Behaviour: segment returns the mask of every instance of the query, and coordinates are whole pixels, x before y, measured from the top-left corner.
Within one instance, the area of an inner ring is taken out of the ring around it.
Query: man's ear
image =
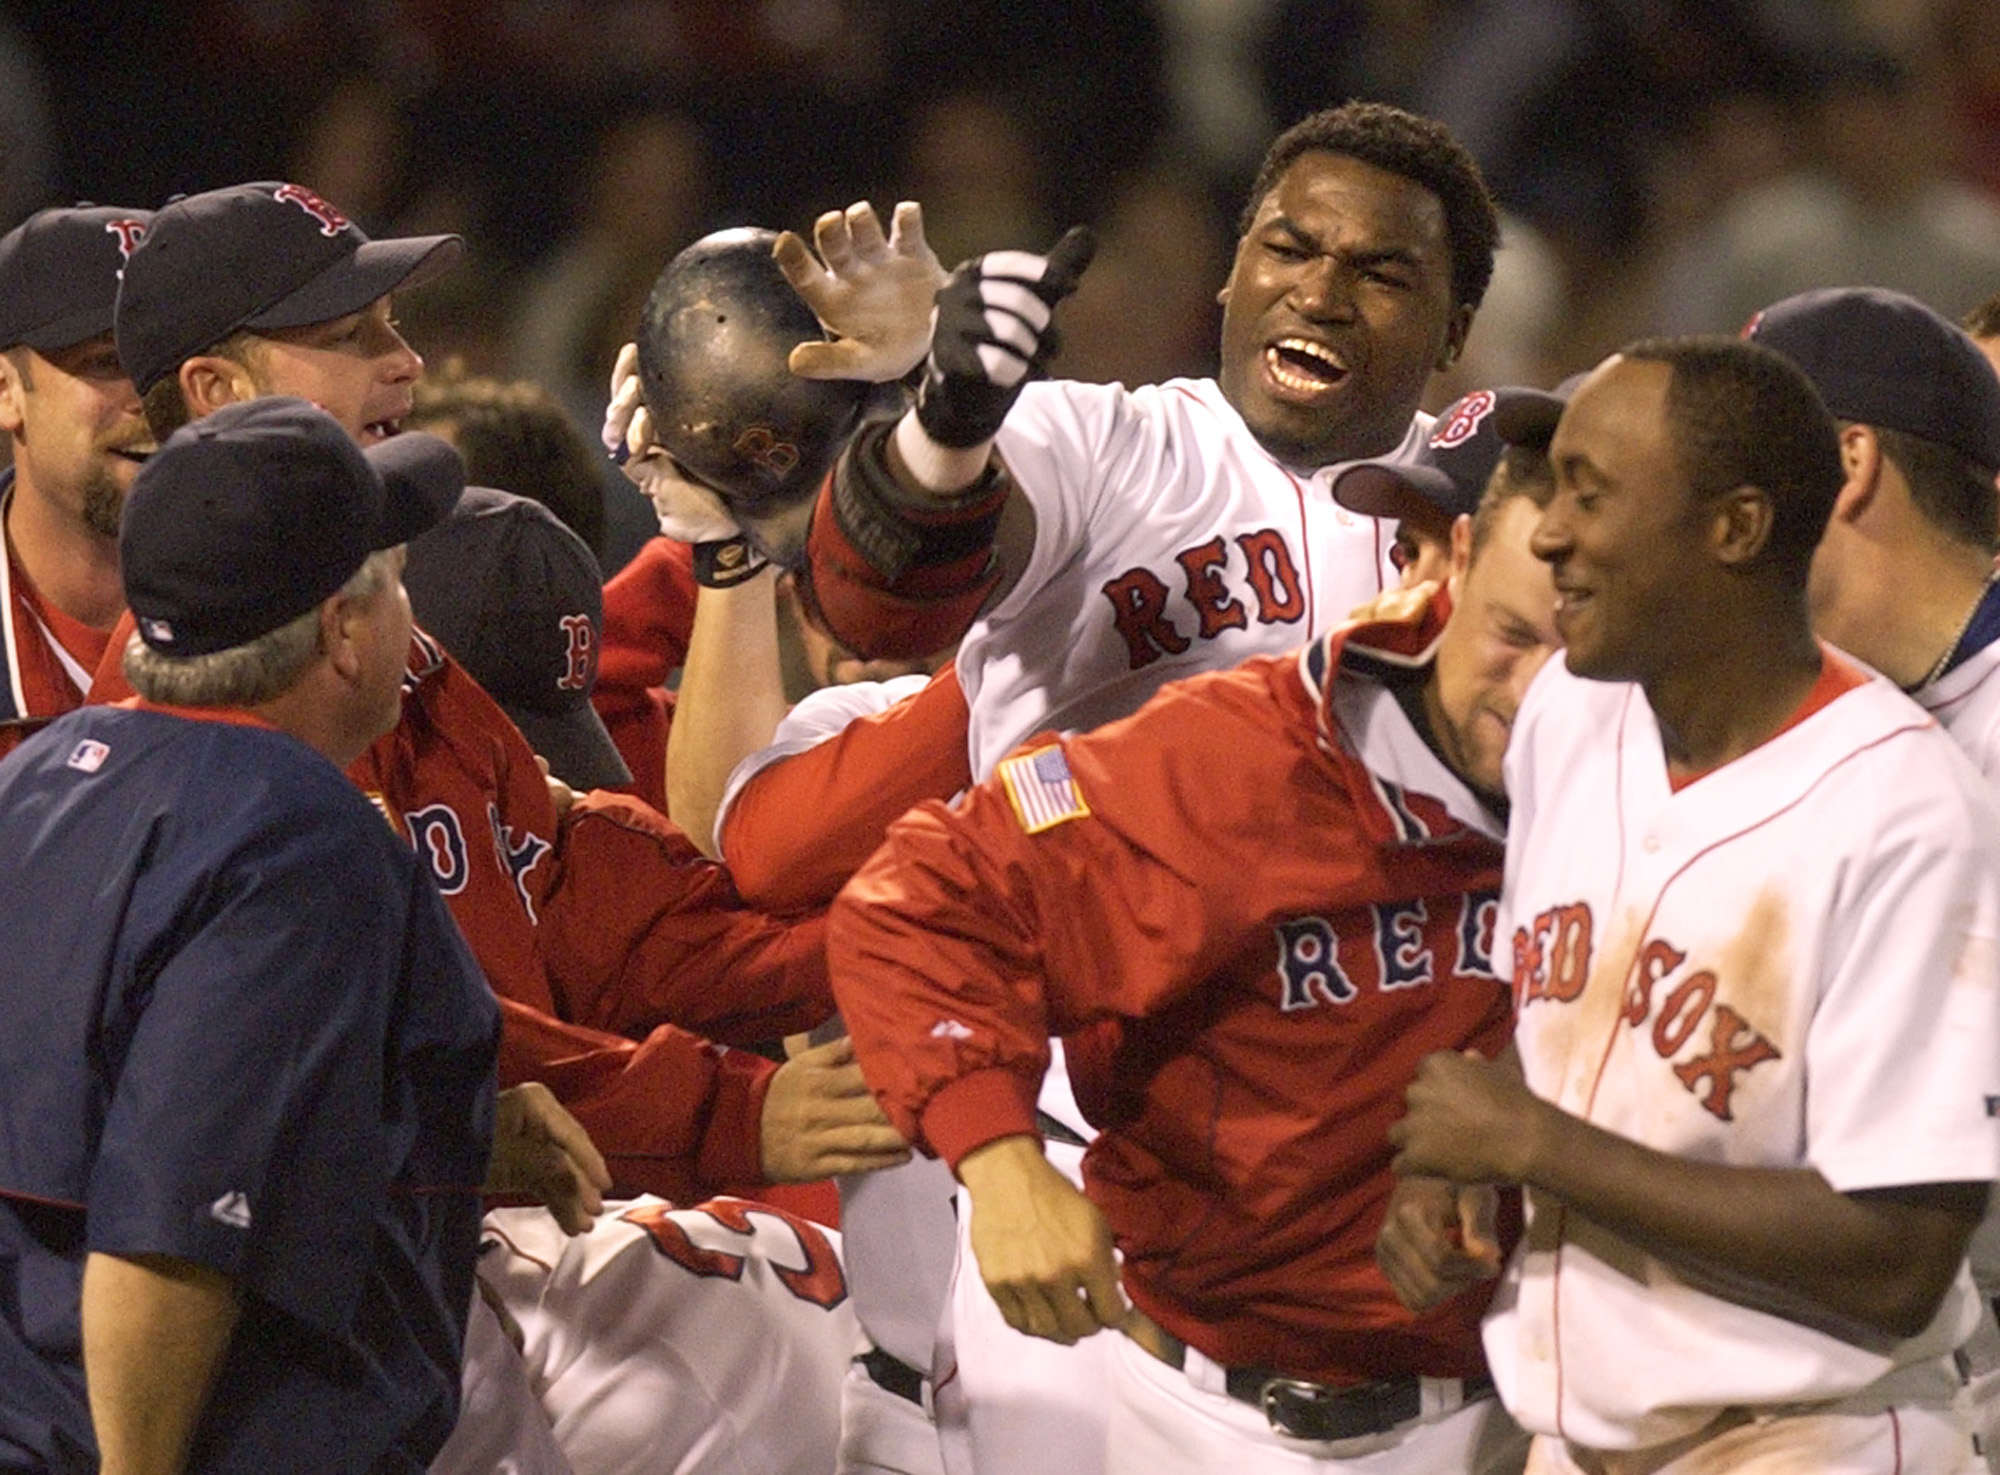
[[[216,355],[198,355],[183,362],[177,374],[191,419],[199,419],[224,406],[256,398],[259,392],[247,368],[237,361]]]
[[[1872,427],[1861,424],[1844,425],[1840,434],[1840,450],[1844,480],[1832,512],[1833,519],[1851,523],[1857,521],[1875,503],[1880,486],[1884,458],[1878,436]]]
[[[1460,596],[1472,557],[1472,516],[1461,513],[1453,519],[1449,537],[1449,587],[1454,599]]]
[[[1741,567],[1753,561],[1768,543],[1774,524],[1774,510],[1770,496],[1761,488],[1746,484],[1735,488],[1715,499],[1712,511],[1711,546],[1719,561],[1728,566]]]
[[[25,400],[29,385],[26,372],[12,352],[0,352],[0,431],[12,436],[18,434],[25,424]],[[23,354],[31,350],[22,349]]]
[[[1447,327],[1445,341],[1434,367],[1437,371],[1442,372],[1451,369],[1463,352],[1473,320],[1473,310],[1471,306],[1462,303],[1454,306]]]
[[[320,626],[320,646],[333,670],[344,679],[352,681],[360,674],[362,662],[361,649],[354,636],[353,624],[361,615],[358,605],[342,591],[322,602],[319,608]]]

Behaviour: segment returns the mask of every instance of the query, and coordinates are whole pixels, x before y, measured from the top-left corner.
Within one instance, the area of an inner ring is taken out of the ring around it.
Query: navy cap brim
[[[559,713],[540,712],[516,702],[501,704],[537,754],[546,759],[553,774],[578,791],[629,785],[633,778],[597,711],[586,702]]]
[[[78,310],[21,332],[16,341],[21,345],[43,354],[57,352],[87,341],[112,334],[113,312],[110,305],[102,307]]]
[[[1344,468],[1331,482],[1330,493],[1341,506],[1362,515],[1447,526],[1460,513],[1473,510],[1459,505],[1462,499],[1453,480],[1440,469],[1427,465],[1366,462]]]
[[[1494,431],[1507,444],[1542,449],[1548,447],[1567,402],[1567,395],[1537,390],[1516,390],[1498,404],[1492,412],[1491,421]]]
[[[461,454],[447,441],[425,432],[407,431],[366,449],[364,454],[384,483],[385,495],[383,518],[373,546],[378,549],[405,543],[446,519],[464,491],[466,472]]]
[[[301,286],[268,307],[244,319],[238,326],[255,330],[302,327],[347,316],[396,291],[416,288],[444,273],[462,257],[464,240],[454,234],[369,241],[338,259]]]

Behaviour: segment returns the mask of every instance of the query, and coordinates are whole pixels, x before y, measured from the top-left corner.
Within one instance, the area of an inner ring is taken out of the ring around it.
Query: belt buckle
[[[1353,1436],[1343,1419],[1337,1428],[1332,1416],[1335,1404],[1345,1402],[1343,1392],[1312,1382],[1280,1377],[1266,1379],[1259,1391],[1258,1404],[1273,1430],[1294,1438],[1322,1442]]]

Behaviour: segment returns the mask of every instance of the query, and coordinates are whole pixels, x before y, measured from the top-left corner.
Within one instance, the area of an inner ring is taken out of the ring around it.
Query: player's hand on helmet
[[[599,437],[608,454],[618,460],[650,443],[650,422],[645,426],[640,446],[634,448],[631,435],[636,417],[643,414],[642,387],[637,365],[638,353],[636,342],[626,342],[616,356],[609,386],[608,402]]]
[[[498,1093],[493,1144],[485,1188],[490,1192],[527,1194],[543,1202],[567,1234],[586,1231],[603,1208],[603,1194],[612,1186],[607,1166],[582,1127],[541,1083],[530,1082]]]
[[[1009,1324],[1023,1332],[1068,1345],[1103,1328],[1121,1326],[1130,1310],[1121,1290],[1111,1231],[1101,1212],[1045,1158],[1039,1143],[1031,1136],[1009,1136],[985,1144],[961,1158],[957,1171],[971,1198],[970,1240],[982,1278]]]
[[[774,1183],[815,1181],[833,1174],[875,1171],[909,1161],[910,1148],[881,1112],[856,1065],[850,1040],[842,1038],[803,1050],[780,1066],[767,1089],[760,1126],[761,1158],[765,1179]]]
[[[791,349],[789,367],[801,377],[889,381],[902,378],[923,359],[930,344],[932,309],[947,276],[924,237],[921,206],[907,200],[896,205],[886,237],[872,206],[865,201],[820,215],[813,228],[817,256],[795,232],[782,232],[772,252],[784,276],[835,339],[829,342],[804,342]]]
[[[1397,1178],[1376,1246],[1376,1260],[1395,1293],[1412,1311],[1425,1311],[1498,1274],[1503,1263],[1496,1228],[1498,1193],[1490,1184],[1457,1185],[1441,1179],[1422,1177]]]
[[[927,436],[944,447],[969,448],[992,440],[1026,380],[1043,370],[1059,349],[1059,335],[1052,319],[1056,305],[1073,291],[1096,250],[1096,235],[1081,225],[1066,232],[1045,257],[1011,250],[989,253],[960,265],[936,296],[936,321],[915,411]]]
[[[1475,1051],[1433,1053],[1423,1058],[1405,1095],[1407,1114],[1389,1128],[1389,1142],[1399,1151],[1391,1166],[1398,1175],[1439,1177],[1463,1184],[1524,1182],[1540,1151],[1551,1113],[1559,1110],[1535,1095],[1523,1080],[1517,1058],[1510,1050],[1495,1060],[1484,1059]]]

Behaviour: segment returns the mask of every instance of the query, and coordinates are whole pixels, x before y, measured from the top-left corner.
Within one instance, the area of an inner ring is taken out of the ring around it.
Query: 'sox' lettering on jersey
[[[297,184],[284,184],[273,192],[274,198],[294,204],[320,222],[320,233],[331,238],[350,225],[349,219],[340,211],[316,193]]]
[[[1112,606],[1114,625],[1126,644],[1130,669],[1140,669],[1166,655],[1179,655],[1190,649],[1191,641],[1167,611],[1173,593],[1167,582],[1151,569],[1137,566],[1104,583],[1100,591]],[[1248,629],[1249,609],[1225,576],[1230,561],[1221,536],[1177,553],[1185,599],[1193,611],[1197,638],[1214,639],[1226,631]],[[1301,578],[1284,537],[1276,529],[1260,529],[1234,538],[1245,560],[1244,580],[1257,602],[1256,622],[1266,625],[1297,622],[1306,614]]]
[[[469,857],[457,814],[448,804],[436,803],[405,814],[405,825],[413,848],[428,864],[441,893],[446,896],[455,895],[464,890],[470,875]]]
[[[1309,917],[1276,924],[1281,1011],[1288,1012],[1315,1007],[1322,1003],[1345,1004],[1358,996],[1358,990],[1341,966],[1338,956],[1338,937],[1331,925],[1321,917]]]
[[[594,681],[598,650],[596,631],[588,615],[580,613],[560,617],[560,626],[567,640],[565,673],[556,681],[558,688],[564,690],[589,690]]]
[[[503,823],[496,805],[488,801],[487,814],[495,847],[496,858],[512,879],[531,924],[539,923],[526,879],[537,864],[552,848],[550,843],[530,831],[516,829]]]
[[[619,1217],[645,1230],[660,1253],[696,1276],[741,1280],[751,1240],[776,1240],[786,1252],[782,1260],[767,1251],[765,1259],[780,1282],[798,1298],[832,1311],[847,1299],[847,1289],[839,1257],[817,1225],[778,1208],[731,1199],[715,1199],[684,1211],[660,1203],[639,1205],[627,1210]],[[694,1233],[711,1239],[710,1225],[720,1229],[725,1242],[739,1238],[743,1242],[728,1250],[695,1244]],[[799,1261],[798,1269],[784,1263],[790,1258]]]
[[[1518,1007],[1539,1000],[1568,1003],[1581,995],[1589,975],[1593,942],[1593,918],[1588,904],[1579,903],[1555,907],[1539,915],[1530,925],[1516,929],[1514,940],[1514,979]]]
[[[1697,1052],[1672,1066],[1673,1074],[1705,1110],[1723,1122],[1733,1121],[1732,1097],[1741,1074],[1764,1062],[1782,1058],[1780,1050],[1728,1003],[1717,1001],[1721,980],[1713,969],[1699,968],[1683,973],[1687,952],[1656,936],[1640,945],[1623,985],[1617,1022],[1643,1036],[1658,1058],[1669,1062],[1691,1047]],[[1586,904],[1552,907],[1515,932],[1516,995],[1522,1003],[1538,1000],[1569,1002],[1579,996],[1590,965],[1591,915]]]

